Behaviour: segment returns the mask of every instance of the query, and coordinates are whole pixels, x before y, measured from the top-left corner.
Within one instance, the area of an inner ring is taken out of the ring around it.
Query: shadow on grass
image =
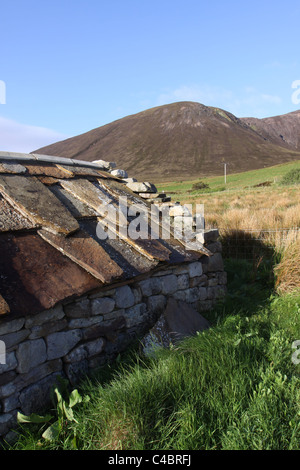
[[[242,315],[250,316],[256,314],[258,310],[264,307],[268,307],[272,301],[275,290],[275,281],[274,268],[278,262],[280,257],[272,247],[265,244],[262,239],[256,239],[250,234],[240,230],[235,230],[222,236],[223,257],[226,273],[227,271],[227,295],[224,303],[216,305],[216,314],[222,312],[222,316],[231,315],[236,312]]]

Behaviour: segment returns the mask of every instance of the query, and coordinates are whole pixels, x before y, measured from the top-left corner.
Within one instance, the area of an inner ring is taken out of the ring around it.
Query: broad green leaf
[[[58,418],[61,419],[62,419],[64,415],[64,411],[63,400],[62,396],[58,388],[54,388],[56,389],[54,390],[57,398],[57,408]]]
[[[82,402],[82,397],[79,393],[77,389],[74,389],[70,395],[69,400],[69,407],[71,407],[71,408],[77,404]]]
[[[61,428],[59,421],[57,421],[54,423],[46,429],[46,430],[42,435],[42,437],[46,440],[54,441],[55,440],[58,438]]]
[[[63,404],[64,412],[65,415],[68,420],[72,421],[74,420],[74,416],[72,408],[70,407],[64,402]]]
[[[52,416],[50,415],[41,416],[37,414],[34,414],[34,413],[28,416],[25,415],[19,412],[17,414],[17,419],[19,423],[44,423],[50,421],[52,418]]]

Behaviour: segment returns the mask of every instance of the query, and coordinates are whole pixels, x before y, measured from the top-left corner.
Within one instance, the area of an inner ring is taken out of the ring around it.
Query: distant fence
[[[223,250],[223,256],[228,257],[242,259],[250,259],[252,260],[263,256],[265,258],[272,258],[275,251],[280,251],[286,248],[300,238],[300,227],[291,228],[269,229],[248,229],[244,230],[238,229],[232,229],[228,227],[219,227],[219,231],[221,238]]]

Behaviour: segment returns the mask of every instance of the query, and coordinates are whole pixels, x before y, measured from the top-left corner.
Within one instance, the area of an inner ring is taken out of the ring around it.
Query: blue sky
[[[300,105],[292,101],[292,83],[300,78],[299,30],[300,4],[298,0],[275,1],[267,0],[244,2],[233,0],[204,1],[200,0],[71,0],[10,0],[1,3],[0,54],[0,150],[27,152],[56,141],[82,133],[128,115],[156,106],[178,101],[196,101],[209,106],[218,106],[240,117],[252,116],[265,117],[287,113],[299,109]]]

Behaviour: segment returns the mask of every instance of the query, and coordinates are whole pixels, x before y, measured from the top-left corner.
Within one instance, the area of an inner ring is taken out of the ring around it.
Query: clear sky
[[[300,79],[300,4],[299,0],[252,0],[247,2],[238,0],[45,0],[11,0],[0,3],[0,150],[27,152],[56,141],[82,133],[128,115],[156,106],[178,101],[196,101],[206,105],[223,108],[239,117],[266,117],[296,111],[300,105],[292,101],[292,83]]]

